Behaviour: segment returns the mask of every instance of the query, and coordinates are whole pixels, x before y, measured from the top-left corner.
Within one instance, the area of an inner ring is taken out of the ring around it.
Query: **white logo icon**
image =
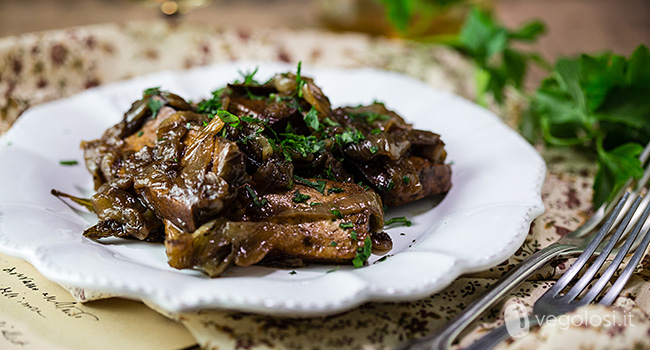
[[[514,303],[510,305],[505,308],[504,312],[504,316],[506,328],[509,334],[513,338],[518,338],[528,334],[530,326],[530,321],[526,309],[522,305]]]

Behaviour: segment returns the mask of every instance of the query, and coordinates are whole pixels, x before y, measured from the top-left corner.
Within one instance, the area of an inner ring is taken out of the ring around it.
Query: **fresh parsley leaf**
[[[352,240],[357,241],[358,241],[358,234],[355,230],[351,231],[350,235]]]
[[[354,223],[350,222],[344,222],[346,223],[341,223],[340,222],[339,227],[345,229],[352,228],[354,227]]]
[[[326,117],[325,119],[324,117],[323,123],[328,126],[334,127],[335,126],[339,126],[341,125],[337,122],[328,117]]]
[[[366,123],[367,124],[371,124],[377,121],[386,121],[391,119],[390,115],[381,114],[368,111],[361,112],[355,113],[350,113],[350,118],[358,122]]]
[[[410,179],[409,177],[405,175],[404,177],[403,175],[402,182],[406,185],[408,185],[410,183]]]
[[[292,198],[293,202],[298,203],[304,202],[312,197],[310,196],[305,194],[301,194],[297,189],[294,193],[294,197]]]
[[[394,217],[396,218],[392,218],[385,222],[385,226],[388,226],[397,223],[399,223],[408,227],[409,227],[413,224],[405,217]]]
[[[318,202],[311,202],[310,204],[310,208],[311,207],[317,206],[322,204]]]
[[[498,23],[488,13],[475,8],[468,15],[458,37],[460,49],[472,59],[477,67],[475,77],[477,89],[477,99],[481,104],[485,104],[485,93],[490,93],[498,103],[502,103],[504,98],[504,90],[507,85],[512,85],[520,89],[527,71],[527,66],[529,62],[544,64],[536,55],[523,52],[513,48],[512,44],[516,42],[533,42],[546,30],[542,22],[530,22],[517,29],[511,31]]]
[[[343,216],[340,211],[339,209],[334,208],[329,211],[337,218],[342,220]]]
[[[593,205],[597,207],[610,200],[614,193],[624,185],[629,177],[638,178],[642,175],[641,165],[637,157],[644,145],[650,141],[650,60],[650,52],[646,46],[640,45],[629,58],[609,53],[560,59],[555,64],[552,74],[543,81],[533,96],[529,110],[524,114],[520,125],[522,132],[532,142],[540,135],[547,144],[560,147],[573,146],[591,153],[598,160],[598,170],[594,183]]]
[[[315,108],[312,106],[308,113],[304,116],[304,120],[307,125],[313,130],[318,130],[319,128],[320,122],[319,124],[318,114]]]
[[[137,134],[137,137],[139,137],[143,136],[144,132],[143,131],[139,131]]]
[[[221,95],[223,94],[226,88],[223,88],[212,91],[212,98],[199,102],[197,109],[199,113],[203,113],[208,114],[213,117],[216,115],[217,111],[222,109]]]
[[[317,179],[313,181],[308,180],[294,174],[293,178],[295,182],[311,187],[315,189],[322,194],[324,194],[324,192],[327,182],[323,180]]]
[[[600,145],[597,147],[598,157],[598,169],[594,184],[594,192],[593,203],[603,203],[609,200],[612,193],[616,193],[627,181],[630,177],[639,178],[643,175],[643,170],[641,167],[641,163],[638,157],[643,150],[641,145],[634,143],[626,143],[608,152],[603,149]]]
[[[257,65],[254,70],[252,72],[248,71],[244,73],[240,70],[239,73],[244,80],[241,84],[246,85],[256,84],[256,85],[260,84],[254,78],[255,75],[258,71],[259,67]]]
[[[329,269],[331,270],[326,271],[326,273],[331,273],[336,271],[339,270],[340,266],[337,266],[333,269]]]
[[[152,118],[156,118],[159,111],[165,104],[165,103],[159,100],[154,99],[150,98],[147,103],[148,108],[151,110],[152,114]]]
[[[361,251],[357,251],[357,253],[355,257],[352,262],[355,268],[359,268],[362,267],[371,255],[372,251],[372,244],[371,240],[369,236],[366,236],[363,247]]]
[[[233,114],[225,110],[218,110],[216,114],[223,122],[232,126],[233,127],[238,127],[240,122],[240,118]]]
[[[59,160],[60,165],[71,166],[78,165],[78,161],[76,160],[61,160],[60,162]]]
[[[301,73],[301,69],[302,63],[300,60],[297,65],[296,78],[296,93],[299,98],[303,98],[303,87],[306,83],[302,77]]]
[[[349,144],[354,144],[360,141],[365,139],[364,135],[358,130],[354,129],[348,129],[341,133],[335,135],[335,139],[337,143],[341,146],[345,146]]]
[[[280,143],[283,149],[286,158],[289,162],[292,158],[288,151],[293,151],[305,157],[309,154],[319,153],[325,149],[325,142],[316,138],[314,135],[310,135],[306,136],[292,133],[285,133],[278,135],[284,139]]]
[[[384,256],[383,256],[376,261],[377,262],[382,262],[386,260],[391,256],[393,255],[386,255]]]
[[[245,184],[245,188],[253,200],[253,204],[256,206],[260,207],[265,205],[268,204],[268,199],[264,198],[260,200],[255,190],[247,184],[246,186]]]
[[[335,241],[331,241],[329,245],[335,247],[333,246],[337,246],[337,242]]]
[[[336,187],[332,187],[328,189],[328,194],[335,193],[343,193],[344,191],[344,189],[342,188]]]
[[[160,86],[156,86],[158,87],[154,87],[148,88],[143,91],[143,95],[147,96],[156,95],[160,93]]]

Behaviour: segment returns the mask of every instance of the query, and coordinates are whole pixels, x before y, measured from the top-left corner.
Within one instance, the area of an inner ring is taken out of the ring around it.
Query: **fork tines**
[[[603,290],[622,262],[624,258],[633,246],[650,213],[650,206],[646,202],[641,216],[635,215],[643,199],[640,195],[634,200],[629,209],[598,257],[577,282],[563,295],[559,295],[585,266],[598,247],[611,230],[614,223],[623,210],[630,196],[629,191],[621,199],[612,213],[593,239],[574,263],[548,292],[553,297],[571,303],[572,309],[592,302]],[[645,234],[635,253],[621,274],[605,296],[601,299],[600,304],[610,305],[618,295],[642,258],[647,247],[650,242],[650,229]],[[638,219],[629,233],[612,262],[602,275],[580,300],[575,300],[591,282],[623,235],[633,218]]]

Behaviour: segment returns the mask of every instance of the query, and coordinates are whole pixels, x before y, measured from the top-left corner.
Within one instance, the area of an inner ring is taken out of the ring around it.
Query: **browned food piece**
[[[166,249],[170,265],[176,268],[197,268],[212,276],[219,275],[232,264],[239,266],[249,266],[265,259],[297,259],[306,262],[345,263],[354,259],[372,233],[380,231],[383,226],[383,215],[381,201],[378,195],[355,184],[326,181],[323,193],[309,186],[297,184],[292,191],[264,195],[258,198],[259,205],[252,204],[240,221],[231,221],[221,218],[208,222],[192,233],[184,233],[170,222],[166,222]],[[332,188],[344,191],[329,193]],[[304,179],[316,183],[318,179]],[[301,198],[298,203],[295,198]]]
[[[311,78],[301,76],[299,72],[276,75],[263,85],[246,76],[244,84],[234,83],[213,92],[211,99],[191,105],[178,96],[155,88],[146,90],[141,100],[135,102],[120,123],[108,129],[100,139],[82,143],[87,166],[93,176],[97,192],[90,201],[101,221],[83,233],[88,237],[133,237],[143,240],[160,240],[163,235],[170,265],[177,268],[195,268],[215,277],[232,265],[279,264],[295,266],[307,262],[352,263],[358,267],[368,257],[370,248],[384,252],[392,248],[390,236],[383,231],[383,205],[394,206],[448,191],[451,185],[451,168],[445,164],[446,153],[439,135],[428,131],[417,130],[381,103],[332,110],[329,100]]]
[[[192,112],[190,106],[177,96],[163,91],[160,95],[150,96],[136,102],[121,122],[108,130],[99,140],[83,143],[88,167],[94,173],[98,192],[92,198],[93,206],[101,222],[85,232],[87,237],[130,236],[143,240],[151,233],[156,234],[162,230],[162,219],[168,219],[184,229],[192,231],[215,215],[236,196],[238,186],[246,180],[245,157],[234,143],[216,135],[225,125],[219,118],[209,119],[208,115]],[[154,113],[141,107],[152,100],[159,102],[161,107]],[[179,111],[163,104],[186,109]],[[140,129],[135,129],[135,124],[140,125]]]
[[[382,103],[375,103],[369,106],[349,107],[340,108],[333,111],[332,118],[344,127],[361,130],[365,137],[342,148],[345,155],[349,158],[356,169],[356,174],[362,177],[380,192],[386,206],[397,206],[429,196],[447,192],[451,186],[451,168],[444,164],[446,157],[444,145],[439,135],[428,131],[414,129],[394,112],[389,110]]]
[[[313,79],[302,76],[300,80],[304,83],[300,87],[295,74],[291,73],[276,74],[271,80],[271,85],[275,87],[280,94],[287,95],[292,95],[297,91],[308,104],[314,107],[319,114],[319,118],[324,118],[330,115],[331,111],[331,104],[329,100],[318,86],[313,81]]]
[[[234,143],[216,135],[224,125],[220,119],[215,118],[198,134],[187,142],[187,148],[181,142],[176,153],[173,146],[164,146],[166,154],[161,153],[158,159],[165,160],[173,156],[172,162],[155,162],[144,169],[134,178],[134,188],[142,197],[149,207],[153,209],[159,217],[168,220],[187,232],[195,231],[199,225],[213,217],[235,198],[238,187],[246,181],[245,158]]]
[[[120,188],[112,186],[106,182],[91,199],[96,213],[101,220],[99,227],[105,228],[98,231],[92,227],[83,234],[90,238],[100,238],[108,236],[110,231],[106,229],[106,221],[110,221],[110,227],[115,228],[113,236],[132,236],[141,240],[146,238],[151,231],[162,229],[162,224],[152,211],[143,205],[137,197]],[[120,224],[119,228],[116,223]]]
[[[451,167],[446,164],[435,163],[423,158],[412,156],[408,160],[412,163],[414,168],[417,169],[417,176],[420,186],[419,190],[413,193],[402,191],[386,191],[383,196],[384,203],[388,206],[396,206],[401,205],[430,196],[448,192],[451,187]]]

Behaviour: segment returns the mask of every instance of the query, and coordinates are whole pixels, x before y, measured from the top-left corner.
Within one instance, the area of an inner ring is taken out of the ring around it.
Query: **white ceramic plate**
[[[167,266],[163,245],[115,239],[98,242],[81,237],[83,230],[90,225],[88,220],[49,193],[53,188],[72,194],[88,196],[92,190],[91,177],[84,167],[79,141],[98,138],[107,127],[116,123],[145,88],[158,86],[194,100],[209,96],[210,91],[239,77],[238,71],[250,70],[259,64],[258,79],[267,78],[276,72],[293,71],[296,67],[273,63],[231,63],[185,71],[163,72],[89,90],[73,97],[30,108],[0,140],[0,251],[28,260],[46,277],[62,284],[146,301],[172,312],[200,308],[221,308],[280,315],[309,316],[337,313],[368,301],[404,301],[424,297],[442,289],[463,273],[489,268],[507,259],[523,242],[532,220],[544,211],[540,193],[546,165],[533,148],[490,112],[459,97],[435,90],[421,82],[397,74],[369,69],[303,69],[303,74],[312,76],[330,98],[333,106],[354,105],[380,100],[418,127],[440,133],[446,145],[453,171],[453,188],[435,209],[431,200],[423,200],[388,212],[386,217],[407,216],[413,222],[413,226],[388,229],[395,246],[383,262],[374,254],[369,260],[369,266],[358,269],[344,266],[330,273],[334,266],[309,266],[295,271],[262,267],[234,268],[219,278],[210,279],[195,271],[179,271]],[[62,166],[60,160],[78,160],[78,166]]]

